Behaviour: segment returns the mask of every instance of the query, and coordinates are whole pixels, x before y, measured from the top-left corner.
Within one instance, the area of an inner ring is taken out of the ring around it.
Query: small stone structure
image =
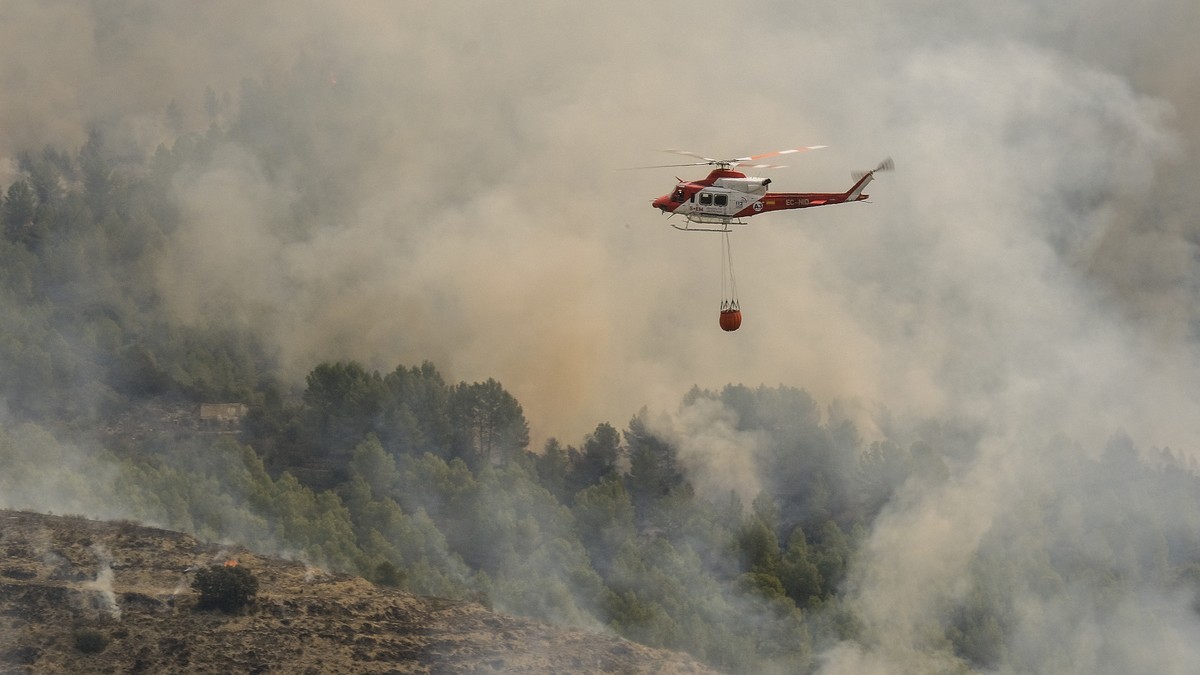
[[[201,403],[200,408],[200,419],[202,423],[216,424],[222,426],[232,426],[240,423],[249,410],[248,404],[240,403]]]

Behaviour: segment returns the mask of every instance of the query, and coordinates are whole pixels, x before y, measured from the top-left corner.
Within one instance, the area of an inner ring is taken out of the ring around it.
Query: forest
[[[180,319],[158,292],[165,246],[184,227],[173,184],[232,144],[249,152],[266,174],[286,163],[321,167],[321,148],[303,142],[307,109],[290,103],[324,74],[301,65],[286,78],[245,81],[236,98],[206,93],[206,131],[180,131],[175,141],[144,155],[95,128],[82,148],[32,147],[22,154],[0,205],[0,399],[0,499],[6,507],[134,520],[280,553],[420,594],[474,599],[499,610],[617,634],[648,645],[682,650],[729,672],[812,672],[832,645],[877,639],[861,598],[850,600],[869,533],[896,517],[897,505],[955,485],[992,450],[989,420],[899,418],[880,410],[869,432],[800,387],[731,385],[682,393],[678,410],[705,417],[753,469],[753,494],[713,489],[702,462],[662,412],[644,409],[629,420],[600,421],[582,439],[550,439],[534,448],[523,406],[499,381],[449,382],[429,360],[379,371],[354,361],[318,361],[299,384],[282,379],[273,347],[233,322],[221,326]],[[938,623],[914,627],[925,649],[943,654],[965,672],[1001,666],[1040,672],[1073,656],[1065,646],[1036,643],[1020,600],[1027,594],[1085,602],[1100,614],[1122,611],[1122,598],[1142,594],[1194,594],[1200,583],[1200,478],[1190,458],[1166,448],[1143,448],[1116,429],[1105,448],[1080,448],[1068,438],[1029,439],[1057,482],[1024,486],[1017,510],[999,513],[971,549],[969,583],[945,598]],[[295,238],[308,237],[343,206],[325,168],[306,175],[286,221],[272,224]],[[230,427],[194,422],[200,403],[244,402],[248,414]],[[179,109],[164,110],[163,125],[178,128]]]

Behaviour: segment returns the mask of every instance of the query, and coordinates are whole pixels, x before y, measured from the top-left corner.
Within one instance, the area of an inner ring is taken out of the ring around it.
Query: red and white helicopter
[[[695,158],[701,161],[678,164],[669,164],[642,168],[661,168],[711,165],[715,167],[706,178],[694,181],[680,180],[673,191],[652,201],[652,206],[669,215],[682,215],[685,219],[682,225],[671,223],[677,230],[729,232],[731,225],[744,225],[742,219],[768,212],[864,201],[870,196],[862,192],[878,171],[892,170],[895,166],[889,157],[872,170],[853,174],[856,182],[845,192],[833,193],[767,192],[772,179],[749,176],[733,169],[742,167],[750,169],[781,168],[785,165],[763,164],[748,164],[762,159],[820,149],[828,146],[807,146],[733,159],[714,159],[688,151],[673,149],[665,151]]]
[[[705,179],[693,181],[680,179],[672,192],[653,200],[652,205],[664,213],[685,216],[682,224],[670,223],[677,229],[689,231],[723,232],[722,251],[722,296],[719,319],[721,328],[729,333],[741,327],[742,318],[733,271],[732,255],[728,237],[733,225],[744,225],[744,218],[768,212],[865,201],[869,196],[863,192],[876,172],[894,169],[894,164],[890,158],[884,160],[874,169],[853,174],[855,182],[846,192],[837,193],[767,192],[772,179],[749,176],[733,169],[740,167],[751,169],[779,168],[783,165],[763,164],[749,164],[762,159],[819,149],[827,146],[808,146],[732,159],[715,159],[687,151],[674,149],[666,151],[694,158],[701,161],[640,168],[659,168],[709,165],[715,167]]]

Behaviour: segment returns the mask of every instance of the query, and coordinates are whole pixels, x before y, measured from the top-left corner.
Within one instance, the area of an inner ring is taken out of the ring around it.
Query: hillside
[[[135,525],[4,510],[0,516],[0,673],[169,673],[222,672],[269,673],[609,672],[632,673],[707,673],[713,671],[684,656],[601,634],[554,628],[540,622],[494,613],[478,604],[424,597],[374,585],[354,576],[329,573],[300,563],[260,555],[244,549],[205,543],[180,533]],[[234,559],[257,577],[260,586],[253,606],[239,616],[198,610],[187,569]]]

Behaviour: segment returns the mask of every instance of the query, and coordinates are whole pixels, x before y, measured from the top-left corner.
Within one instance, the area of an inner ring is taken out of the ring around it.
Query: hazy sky
[[[224,148],[209,169],[181,179],[177,189],[193,225],[181,233],[162,283],[185,319],[212,320],[203,305],[219,291],[278,348],[296,381],[321,359],[356,358],[382,369],[431,359],[455,381],[496,377],[522,401],[536,434],[575,442],[599,420],[623,424],[640,405],[671,406],[691,384],[785,384],[806,387],[820,399],[845,398],[933,414],[967,408],[1017,415],[1081,397],[1079,416],[1139,385],[1190,390],[1195,304],[1187,162],[1196,139],[1196,83],[1188,67],[1197,9],[1183,1],[1152,3],[1132,16],[1096,10],[1096,3],[877,3],[868,5],[767,3],[436,3],[5,3],[0,150],[8,154],[44,143],[79,145],[89,125],[110,123],[149,151],[166,136],[161,113],[174,99],[199,129],[205,88],[236,99],[241,80],[283,74],[303,55],[324,63],[354,101],[337,125],[314,126],[314,140],[343,175],[354,209],[305,241],[288,241],[264,223],[298,199],[294,181],[270,177],[237,147]],[[778,190],[831,190],[849,187],[849,173],[892,155],[900,168],[872,185],[873,204],[766,215],[732,237],[745,325],[733,335],[717,329],[721,263],[716,235],[679,233],[648,205],[687,170],[618,171],[671,159],[657,149],[679,146],[726,157],[804,144],[829,144],[770,174]],[[1159,402],[1120,401],[1150,443],[1183,444],[1153,417]]]

